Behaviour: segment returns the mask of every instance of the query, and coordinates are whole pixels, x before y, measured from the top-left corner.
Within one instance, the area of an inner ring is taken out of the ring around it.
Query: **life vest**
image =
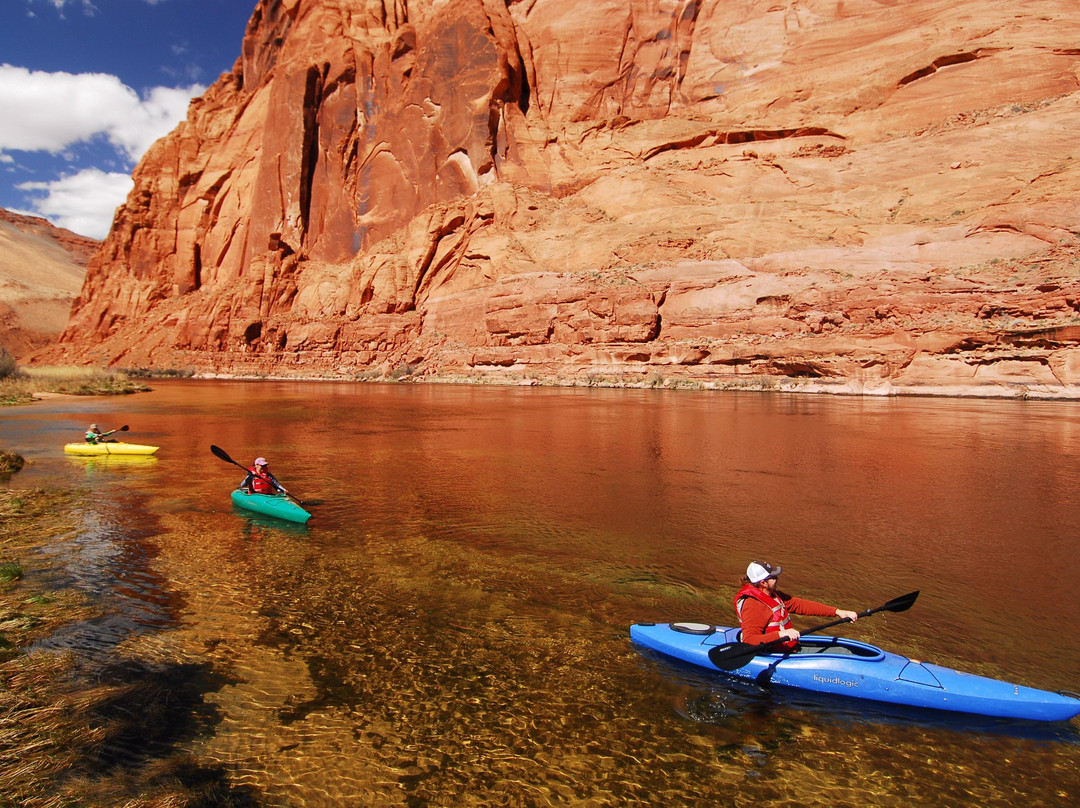
[[[791,626],[789,612],[781,599],[771,597],[752,584],[745,584],[736,594],[734,600],[735,609],[741,624],[742,618],[742,605],[745,598],[752,597],[767,606],[772,612],[773,617],[766,627],[766,633],[779,632]],[[777,643],[777,647],[788,650],[794,650],[799,642],[785,639],[782,643]]]
[[[85,434],[85,440],[87,444],[95,445],[98,443],[99,435],[98,433],[91,431],[87,431]]]
[[[254,493],[265,494],[274,494],[276,490],[273,485],[268,476],[261,474],[254,466],[248,469],[252,474],[252,489]]]

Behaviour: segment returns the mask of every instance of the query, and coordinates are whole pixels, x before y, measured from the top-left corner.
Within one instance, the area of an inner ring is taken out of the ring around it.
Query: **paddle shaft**
[[[910,607],[919,593],[917,591],[896,599],[881,606],[858,613],[858,618],[864,618],[881,611],[903,611]],[[800,635],[815,633],[848,622],[854,622],[846,618],[842,618],[816,626],[800,632]],[[766,647],[783,643],[785,639],[778,639],[756,647]]]

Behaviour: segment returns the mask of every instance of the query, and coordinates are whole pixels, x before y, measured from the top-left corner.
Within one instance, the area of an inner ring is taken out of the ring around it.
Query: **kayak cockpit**
[[[866,661],[877,661],[885,658],[885,653],[878,647],[856,640],[833,636],[806,635],[801,638],[799,648],[796,652],[761,654],[761,659],[793,659],[811,656],[819,657],[857,657]],[[716,627],[709,624],[681,622],[669,624],[672,630],[680,633],[702,636],[702,646],[716,646],[740,641],[741,631],[737,628]]]
[[[854,656],[870,661],[884,658],[884,653],[880,648],[855,640],[837,637],[803,637],[800,641],[800,646],[794,656],[798,656],[818,654],[848,656]]]

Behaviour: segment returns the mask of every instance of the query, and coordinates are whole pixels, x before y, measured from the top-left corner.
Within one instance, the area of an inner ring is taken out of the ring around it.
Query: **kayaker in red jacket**
[[[276,491],[288,496],[287,490],[280,484],[269,470],[267,460],[262,457],[257,457],[253,466],[248,469],[248,473],[239,487],[247,493],[272,494]]]
[[[777,589],[777,579],[783,568],[764,562],[754,561],[748,565],[742,588],[735,594],[734,603],[742,631],[740,640],[749,644],[760,644],[782,640],[786,641],[779,648],[793,650],[797,648],[800,632],[791,626],[789,614],[815,616],[834,616],[855,622],[858,618],[858,612],[844,610],[813,601],[790,596]]]

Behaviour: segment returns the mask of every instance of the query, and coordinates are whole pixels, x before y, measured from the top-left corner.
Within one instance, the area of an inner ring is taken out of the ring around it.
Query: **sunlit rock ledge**
[[[917,356],[893,378],[879,378],[870,373],[859,378],[788,376],[764,372],[750,364],[736,370],[703,366],[653,365],[643,362],[612,362],[604,351],[579,353],[576,363],[533,361],[474,357],[475,364],[448,368],[419,364],[359,373],[344,366],[328,372],[314,369],[322,362],[318,357],[297,357],[296,363],[257,368],[251,365],[222,370],[209,369],[195,373],[196,378],[212,379],[486,385],[505,386],[538,386],[760,392],[878,397],[905,396],[1045,400],[1080,400],[1080,388],[1074,368],[1067,371],[1069,381],[1060,381],[1051,370],[1047,357],[1018,356],[971,364],[970,357]],[[1070,351],[1068,356],[1057,355],[1052,359],[1064,372],[1080,363],[1080,351]],[[821,365],[823,356],[814,358]]]
[[[592,373],[576,377],[558,376],[546,377],[535,373],[510,372],[488,372],[465,375],[389,376],[385,378],[364,378],[362,383],[394,383],[540,387],[592,388],[775,393],[881,398],[888,397],[928,397],[1067,401],[1080,400],[1080,385],[1036,385],[1023,382],[938,385],[897,385],[887,381],[869,384],[861,382],[825,382],[787,377],[746,376],[720,379],[686,376],[658,377],[651,373],[644,376],[629,373],[608,375]],[[312,376],[300,374],[276,375],[239,375],[231,373],[198,373],[193,378],[245,381],[316,382],[336,383],[362,381],[346,376]]]

